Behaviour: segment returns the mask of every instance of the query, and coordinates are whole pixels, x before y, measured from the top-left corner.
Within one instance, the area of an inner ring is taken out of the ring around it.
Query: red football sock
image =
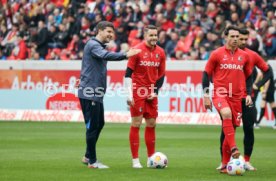
[[[231,153],[230,147],[229,147],[227,142],[225,138],[222,146],[222,162],[223,166],[228,165],[226,164],[230,161]]]
[[[250,156],[246,155],[244,155],[244,158],[246,162],[249,162],[250,160]]]
[[[149,157],[154,154],[155,150],[155,127],[145,127],[145,142],[147,147],[147,151],[148,157]]]
[[[233,126],[232,121],[231,119],[223,119],[223,123],[222,121],[223,126],[223,130],[225,137],[225,141],[226,139],[227,143],[231,150],[234,148],[236,148],[235,135],[235,131]]]
[[[139,149],[139,129],[140,129],[139,127],[135,127],[131,126],[130,129],[129,137],[130,147],[132,155],[133,160],[134,158],[138,158],[139,157],[138,153]]]

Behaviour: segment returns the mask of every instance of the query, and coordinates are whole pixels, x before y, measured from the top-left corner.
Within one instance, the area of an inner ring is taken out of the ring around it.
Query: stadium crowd
[[[81,60],[85,43],[90,37],[95,35],[94,27],[100,21],[105,20],[113,22],[116,29],[116,33],[113,43],[108,45],[109,49],[113,51],[126,51],[131,47],[142,41],[143,37],[142,30],[145,25],[153,24],[159,27],[159,45],[165,49],[167,56],[167,60],[207,60],[212,50],[223,44],[222,32],[227,25],[236,25],[240,27],[246,27],[250,31],[249,48],[259,53],[263,56],[269,59],[276,59],[276,1],[270,0],[205,0],[121,0],[0,0],[0,60]]]

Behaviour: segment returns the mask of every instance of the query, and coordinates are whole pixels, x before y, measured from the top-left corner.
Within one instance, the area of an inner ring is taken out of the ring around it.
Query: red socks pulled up
[[[231,119],[224,119],[222,123],[223,125],[223,131],[225,136],[225,140],[226,140],[228,145],[230,149],[232,149],[236,147],[235,136],[235,130],[233,126],[232,121]]]
[[[134,159],[139,157],[139,144],[140,146],[139,132],[140,128],[139,127],[135,127],[131,126],[130,128],[129,137],[130,147],[132,155],[133,160]],[[145,136],[144,134],[145,140],[145,145],[146,143],[148,157],[149,157],[154,154],[155,150],[155,127],[145,127]]]
[[[139,132],[140,128],[139,127],[135,127],[131,126],[130,129],[129,137],[130,147],[132,155],[132,158],[138,158],[139,156],[138,152],[139,148],[139,142],[140,144],[139,137]]]
[[[145,130],[145,142],[147,147],[147,151],[148,157],[149,157],[155,153],[155,127],[146,127]]]

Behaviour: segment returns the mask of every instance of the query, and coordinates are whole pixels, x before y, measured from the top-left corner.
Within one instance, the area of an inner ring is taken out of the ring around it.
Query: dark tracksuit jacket
[[[86,44],[84,48],[82,63],[81,68],[80,83],[78,91],[78,98],[86,99],[98,102],[103,103],[103,98],[106,91],[107,67],[107,61],[114,61],[123,60],[127,58],[125,53],[117,52],[110,52],[105,49],[106,46],[94,38],[91,38]]]

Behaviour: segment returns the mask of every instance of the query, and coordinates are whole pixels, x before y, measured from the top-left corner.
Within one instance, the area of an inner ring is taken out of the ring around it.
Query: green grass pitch
[[[85,144],[85,128],[83,123],[37,122],[0,122],[0,181],[42,181],[46,180],[69,181],[87,180],[96,181],[100,180],[113,181],[156,181],[165,180],[169,181],[178,180],[210,181],[217,180],[261,180],[272,181],[276,180],[276,131],[269,128],[262,128],[259,130],[255,130],[255,146],[252,158],[252,164],[259,169],[255,172],[247,172],[242,176],[231,176],[220,174],[215,169],[218,165],[220,161],[219,150],[219,144],[220,126],[166,125],[157,125],[157,132],[156,151],[161,151],[167,155],[169,161],[168,168],[164,169],[152,169],[146,168],[146,150],[143,137],[144,133],[144,124],[140,131],[140,159],[145,168],[141,169],[135,169],[131,168],[131,159],[128,141],[129,124],[106,124],[98,143],[97,148],[98,159],[112,168],[103,170],[89,169],[79,161],[84,154]],[[239,148],[243,151],[242,143],[243,133],[241,128],[238,128],[236,137]]]

